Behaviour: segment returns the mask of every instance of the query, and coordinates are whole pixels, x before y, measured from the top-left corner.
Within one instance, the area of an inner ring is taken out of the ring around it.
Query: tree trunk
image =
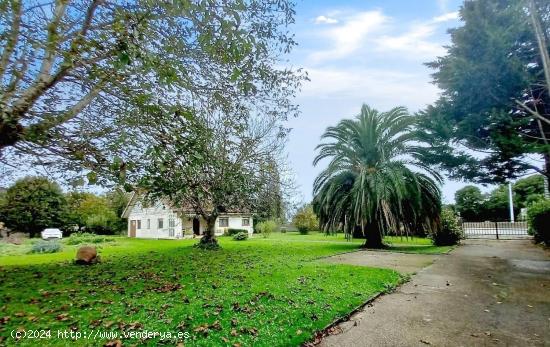
[[[219,245],[214,233],[215,227],[215,223],[218,215],[210,215],[208,216],[203,216],[207,222],[207,226],[202,237],[197,245],[197,247],[205,249],[218,249]]]
[[[365,230],[366,240],[364,246],[366,248],[371,248],[380,249],[386,247],[383,243],[381,231],[377,222],[373,221],[365,224]]]

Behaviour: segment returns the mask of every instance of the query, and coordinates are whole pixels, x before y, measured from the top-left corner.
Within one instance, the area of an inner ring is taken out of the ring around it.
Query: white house
[[[167,201],[158,201],[154,204],[145,204],[138,194],[132,193],[127,206],[123,212],[122,217],[128,220],[128,237],[163,239],[177,239],[186,237],[201,236],[206,228],[206,220],[192,211],[187,211],[175,208]],[[229,228],[242,229],[246,230],[249,234],[253,234],[253,222],[252,215],[248,213],[235,212],[220,214],[215,222],[215,235],[221,235]]]

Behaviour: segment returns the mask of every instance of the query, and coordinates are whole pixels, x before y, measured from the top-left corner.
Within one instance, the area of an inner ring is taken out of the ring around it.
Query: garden
[[[67,340],[57,338],[57,331],[100,331],[120,334],[135,331],[188,332],[188,339],[120,338],[80,341],[82,345],[117,344],[120,339],[126,344],[154,345],[183,343],[201,346],[220,345],[298,345],[312,339],[316,333],[337,319],[345,316],[377,294],[391,290],[405,278],[393,270],[327,263],[318,260],[327,256],[359,250],[361,240],[346,241],[341,234],[330,236],[315,231],[305,235],[293,232],[271,234],[268,238],[256,235],[245,241],[236,241],[231,237],[220,237],[221,250],[207,251],[193,247],[197,240],[148,240],[101,236],[85,239],[80,244],[77,235],[63,240],[59,251],[54,253],[31,253],[35,241],[26,241],[20,245],[4,245],[0,250],[0,335],[4,336],[12,330],[26,331],[48,329],[55,332],[48,344],[65,345]],[[435,247],[427,239],[390,237],[385,240],[393,251],[441,253],[449,251],[449,247]],[[94,244],[104,260],[94,266],[79,266],[72,264],[76,248],[83,244]],[[19,345],[32,345],[35,341],[22,339]]]

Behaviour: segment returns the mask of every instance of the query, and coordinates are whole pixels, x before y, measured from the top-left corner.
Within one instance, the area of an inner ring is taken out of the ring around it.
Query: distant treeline
[[[83,231],[100,234],[114,234],[123,233],[126,229],[126,222],[120,217],[127,203],[127,196],[125,192],[116,189],[101,195],[85,192],[73,191],[65,193],[58,184],[43,177],[26,177],[17,181],[5,191],[0,192],[0,222],[12,232],[25,232],[31,237],[38,235],[43,228],[53,227],[62,229],[66,235]]]

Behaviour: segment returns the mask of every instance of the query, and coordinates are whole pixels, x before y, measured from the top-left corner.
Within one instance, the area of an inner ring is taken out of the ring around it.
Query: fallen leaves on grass
[[[104,344],[104,347],[122,347],[122,343],[121,340],[111,340]]]
[[[154,291],[158,293],[163,293],[172,292],[178,290],[182,288],[182,285],[177,283],[166,283],[158,287],[151,289]]]

